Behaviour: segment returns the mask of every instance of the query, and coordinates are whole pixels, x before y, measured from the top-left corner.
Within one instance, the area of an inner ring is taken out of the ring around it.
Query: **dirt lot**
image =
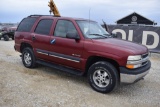
[[[55,70],[51,68],[43,66],[39,66],[34,69],[28,69],[24,67],[19,56],[20,54],[14,51],[14,41],[7,41],[0,40],[0,107],[58,107],[160,107],[160,54],[152,54],[151,57],[152,67],[149,74],[145,78],[145,79],[131,85],[123,85],[109,94],[103,94],[93,91],[87,82],[86,77],[79,77]]]

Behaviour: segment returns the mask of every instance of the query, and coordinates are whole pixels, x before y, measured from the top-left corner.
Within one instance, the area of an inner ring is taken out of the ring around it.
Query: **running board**
[[[37,60],[36,63],[47,66],[52,68],[66,72],[72,74],[76,75],[81,76],[85,73],[83,72],[82,71],[70,68],[60,65],[53,63],[48,62],[40,60]]]

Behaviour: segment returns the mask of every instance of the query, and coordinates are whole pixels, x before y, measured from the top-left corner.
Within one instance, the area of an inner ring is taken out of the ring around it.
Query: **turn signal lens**
[[[134,65],[126,65],[127,68],[132,69],[134,68]]]
[[[126,66],[127,68],[132,69],[137,68],[141,66],[141,64],[137,64],[135,65],[131,64],[127,64]]]

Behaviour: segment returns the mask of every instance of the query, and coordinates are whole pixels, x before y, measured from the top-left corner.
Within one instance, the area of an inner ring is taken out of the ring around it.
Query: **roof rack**
[[[48,15],[31,15],[27,17],[35,17],[46,16],[59,17],[61,16]]]

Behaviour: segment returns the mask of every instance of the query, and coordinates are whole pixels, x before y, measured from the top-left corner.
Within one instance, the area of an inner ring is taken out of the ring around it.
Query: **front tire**
[[[22,56],[22,61],[24,66],[28,68],[34,68],[36,65],[36,58],[35,57],[32,49],[27,47],[28,48],[23,49]]]
[[[100,61],[95,63],[89,68],[88,75],[88,80],[91,87],[96,91],[103,93],[108,93],[112,91],[118,84],[118,73],[116,69],[111,63],[103,61]]]

